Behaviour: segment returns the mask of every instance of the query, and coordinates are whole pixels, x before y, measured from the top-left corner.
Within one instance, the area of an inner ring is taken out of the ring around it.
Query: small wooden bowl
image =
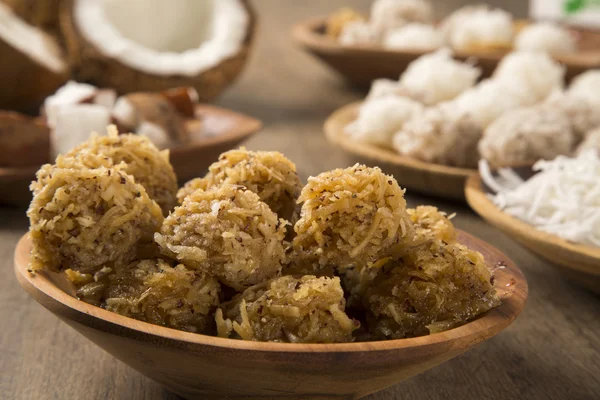
[[[382,78],[397,79],[410,63],[427,52],[419,51],[406,51],[385,49],[377,46],[343,46],[333,39],[325,34],[325,28],[327,17],[318,17],[296,24],[292,30],[292,35],[296,42],[306,50],[320,59],[346,78],[349,82],[362,87],[368,87],[374,79]],[[580,29],[569,28],[577,36],[580,51],[573,54],[558,55],[553,58],[565,65],[567,69],[566,74],[567,80],[589,69],[600,67],[600,32]],[[483,77],[490,76],[500,61],[509,50],[490,50],[474,52],[454,52],[456,58],[463,61],[469,59],[475,60],[477,65],[483,70]],[[515,26],[522,27],[531,21],[516,21]]]
[[[217,160],[218,156],[223,152],[233,148],[262,128],[262,123],[256,119],[230,110],[209,105],[203,104],[197,106],[196,112],[202,119],[196,132],[192,134],[192,139],[190,143],[170,149],[170,159],[179,180],[183,182],[204,174],[210,164]],[[31,194],[28,188],[31,181],[35,180],[35,174],[40,166],[36,165],[17,168],[0,168],[0,205],[24,206],[31,201]]]
[[[253,342],[207,336],[179,331],[142,322],[116,314],[80,301],[61,290],[59,281],[43,273],[32,274],[28,272],[29,256],[31,243],[28,234],[21,238],[15,251],[15,272],[20,284],[33,298],[87,338],[120,360],[187,399],[355,399],[388,387],[451,359],[505,329],[523,310],[528,292],[526,280],[514,263],[492,246],[461,231],[458,240],[484,255],[489,266],[505,265],[496,271],[496,286],[502,299],[501,305],[463,326],[444,332],[422,337],[397,340],[340,344],[300,344]]]
[[[468,179],[465,188],[466,199],[471,208],[487,221],[501,230],[510,237],[515,239],[524,246],[544,259],[559,267],[566,276],[592,291],[600,294],[600,248],[572,243],[552,234],[541,231],[523,221],[509,215],[501,210],[489,199],[488,194],[492,193],[483,183],[479,175],[475,174]],[[527,174],[516,168],[516,172],[521,172],[525,177],[532,176],[531,168]]]
[[[424,194],[459,200],[464,200],[464,188],[467,177],[478,172],[474,169],[460,168],[425,162],[398,154],[392,149],[382,147],[371,144],[353,141],[344,131],[345,127],[357,118],[361,102],[348,104],[334,112],[326,121],[324,127],[326,137],[330,143],[344,150],[350,154],[350,163],[359,162],[374,166],[379,166],[384,171],[395,176],[401,186]]]

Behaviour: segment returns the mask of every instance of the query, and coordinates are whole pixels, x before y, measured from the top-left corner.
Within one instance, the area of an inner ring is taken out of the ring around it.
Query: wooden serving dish
[[[571,243],[555,235],[541,231],[523,221],[511,216],[500,209],[489,199],[488,194],[492,193],[482,181],[479,175],[475,174],[468,179],[465,189],[466,198],[471,208],[487,221],[501,230],[510,237],[515,239],[530,250],[559,268],[567,277],[594,292],[600,294],[600,248],[578,244]],[[514,170],[526,178],[533,175],[530,168],[525,172],[523,167]]]
[[[216,161],[220,154],[236,146],[262,128],[262,123],[257,119],[230,110],[209,105],[202,104],[197,106],[196,113],[202,119],[198,131],[192,135],[192,141],[184,146],[175,147],[170,149],[170,159],[178,178],[182,182],[203,175],[206,171],[209,165]],[[20,206],[28,204],[31,200],[31,194],[28,188],[31,181],[35,180],[35,174],[40,165],[15,168],[0,168],[0,205],[13,205]]]
[[[528,293],[527,283],[522,273],[511,260],[490,245],[463,232],[459,232],[459,241],[481,252],[490,266],[506,266],[496,270],[496,286],[502,299],[501,305],[463,326],[444,332],[417,338],[384,341],[337,344],[301,344],[253,342],[207,336],[170,329],[131,319],[85,303],[64,292],[60,280],[44,273],[30,274],[28,268],[31,242],[27,234],[22,237],[15,250],[15,272],[21,286],[37,301],[87,338],[120,360],[187,399],[355,399],[388,387],[427,370],[452,358],[497,334],[513,322],[523,309]]]
[[[344,131],[345,127],[357,118],[361,103],[357,102],[343,107],[334,112],[326,121],[324,127],[326,137],[331,144],[342,149],[348,153],[350,157],[349,163],[359,162],[374,166],[379,166],[384,172],[394,175],[402,187],[425,194],[452,199],[464,200],[464,188],[467,177],[478,172],[474,169],[461,168],[429,163],[412,158],[400,155],[392,149],[386,148],[371,144],[353,141]]]
[[[410,63],[425,53],[421,51],[406,51],[385,49],[377,46],[343,46],[333,39],[325,34],[325,26],[327,17],[318,17],[296,24],[292,30],[292,35],[296,42],[306,50],[327,64],[343,76],[350,82],[360,87],[368,87],[373,80],[380,78],[397,79]],[[556,60],[564,64],[567,68],[566,75],[567,80],[589,69],[600,67],[600,32],[571,28],[572,32],[578,37],[579,52],[572,54],[554,56]],[[491,50],[475,52],[454,52],[456,58],[461,60],[472,59],[483,71],[482,77],[490,76],[507,51],[501,50]],[[530,21],[519,21],[515,23],[519,28],[525,25]]]

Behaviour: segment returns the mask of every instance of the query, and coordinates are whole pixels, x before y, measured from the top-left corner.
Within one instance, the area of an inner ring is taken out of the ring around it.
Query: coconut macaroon
[[[393,147],[398,153],[427,162],[462,167],[475,167],[477,163],[477,144],[482,135],[482,128],[472,117],[465,113],[461,113],[454,104],[443,104],[439,106],[426,109],[423,113],[417,114],[410,120],[403,125],[393,139]]]
[[[347,24],[351,22],[364,22],[365,20],[364,16],[356,10],[349,8],[341,8],[329,16],[326,23],[326,31],[327,35],[333,38],[338,38]]]
[[[225,152],[219,156],[219,160],[210,166],[208,174],[203,178],[197,178],[190,181],[176,194],[178,199],[181,204],[186,196],[198,189],[204,190],[224,184],[240,185],[253,192],[276,213],[282,218],[291,221],[296,208],[296,200],[300,193],[302,185],[297,173],[295,164],[279,152],[249,151],[242,147],[242,148]]]
[[[280,218],[254,193],[241,186],[224,184],[205,191],[199,189],[185,198],[182,205],[177,207],[165,220],[160,230],[155,236],[155,240],[159,245],[163,254],[179,261],[192,268],[200,270],[215,276],[224,284],[238,290],[257,284],[277,275],[281,269],[284,258],[284,240],[286,233],[286,221]]]
[[[577,148],[576,153],[578,155],[583,153],[589,150],[594,149],[600,152],[600,128],[597,128],[586,135],[585,139],[581,142]]]
[[[554,107],[559,109],[566,114],[570,122],[576,141],[580,141],[591,131],[600,126],[600,109],[592,102],[587,98],[571,92],[556,91],[543,103],[549,107]]]
[[[570,95],[580,97],[594,105],[594,107],[600,108],[600,70],[596,69],[594,70],[590,70],[583,73],[574,78],[569,87],[566,94]]]
[[[511,82],[515,85],[521,86],[530,96],[529,102],[522,104],[526,106],[533,105],[546,99],[550,94],[556,90],[561,90],[563,86],[566,68],[553,59],[546,53],[541,52],[519,51],[511,53],[504,57],[495,70],[493,75],[493,79],[499,81]]]
[[[429,51],[439,49],[443,44],[443,37],[439,31],[432,25],[420,23],[409,23],[399,28],[393,29],[386,34],[383,40],[383,46],[390,49],[414,51]]]
[[[506,49],[511,47],[514,33],[513,19],[512,15],[507,12],[500,9],[493,9],[486,6],[468,6],[454,12],[446,18],[442,24],[442,31],[445,35],[447,43],[455,50],[466,51],[490,50],[499,49]]]
[[[432,240],[420,245],[399,260],[393,260],[382,267],[368,285],[364,285],[360,297],[367,312],[368,328],[374,339],[396,339],[419,336],[444,331],[460,325],[500,304],[493,285],[493,275],[486,266],[482,255],[457,243],[447,244],[439,240]]]
[[[434,105],[454,98],[464,91],[474,86],[481,73],[481,70],[468,64],[453,59],[451,51],[447,49],[442,49],[433,53],[422,56],[410,63],[406,70],[402,75],[399,82],[401,86],[410,96],[426,105]]]
[[[514,46],[517,50],[536,51],[541,51],[553,54],[558,54],[571,53],[577,51],[577,44],[575,39],[571,33],[565,28],[554,23],[550,22],[537,22],[524,27],[518,34],[515,40]]]
[[[345,301],[339,278],[318,277],[308,275],[300,278],[289,276],[280,277],[248,289],[227,303],[222,304],[217,311],[216,320],[219,336],[239,338],[245,340],[302,343],[330,343],[349,342],[353,340],[352,332],[360,326],[358,322],[351,319],[345,313]]]
[[[376,31],[382,36],[387,32],[397,28],[401,27],[410,22],[429,23],[433,22],[433,9],[430,3],[425,0],[377,0],[372,4],[370,16],[370,22]]]
[[[182,264],[174,266],[162,259],[151,259],[133,262],[110,277],[105,296],[105,309],[132,318],[159,325],[191,332],[209,334],[215,333],[214,320],[214,312],[219,302],[220,285],[216,279],[203,272],[188,269]]]
[[[86,152],[110,158],[115,165],[122,162],[126,164],[125,172],[134,177],[136,182],[142,185],[147,191],[149,196],[157,202],[165,215],[176,205],[177,179],[172,166],[169,161],[169,150],[160,151],[148,138],[132,134],[119,135],[115,126],[108,126],[108,136],[92,135],[87,141],[72,149],[67,155],[73,157],[82,152]]]
[[[456,242],[456,231],[454,226],[445,212],[439,211],[436,207],[430,206],[419,206],[414,209],[406,209],[414,224],[416,236],[421,239],[435,239],[440,240],[447,244]]]
[[[397,131],[402,128],[403,124],[409,120],[423,109],[422,105],[410,98],[401,96],[381,96],[368,101],[361,105],[357,119],[345,127],[345,132],[354,140],[388,147],[392,147],[392,138]]]
[[[352,167],[325,172],[315,177],[310,177],[299,198],[299,202],[303,202],[300,217],[294,227],[297,236],[293,240],[294,259],[313,264],[315,269],[331,265],[340,269],[353,265],[362,267],[376,262],[394,252],[403,250],[412,243],[414,232],[410,218],[407,213],[404,192],[393,177],[386,175],[378,168],[371,168],[357,164]]]
[[[76,168],[55,168],[42,187],[36,192],[27,212],[30,222],[30,235],[32,242],[31,265],[33,270],[45,270],[58,271],[69,269],[84,274],[93,275],[104,268],[115,270],[131,261],[135,257],[138,246],[144,242],[150,242],[163,221],[163,216],[159,206],[148,195],[145,189],[120,167],[101,167],[96,169]]]
[[[559,154],[568,154],[572,151],[574,144],[574,137],[568,117],[558,109],[542,106],[513,110],[504,114],[495,121],[485,130],[484,135],[479,144],[480,156],[494,166],[501,166],[533,163],[540,159],[552,159]]]
[[[349,46],[356,45],[367,45],[376,44],[379,39],[377,34],[371,25],[364,21],[352,21],[345,24],[337,40],[343,45]]]

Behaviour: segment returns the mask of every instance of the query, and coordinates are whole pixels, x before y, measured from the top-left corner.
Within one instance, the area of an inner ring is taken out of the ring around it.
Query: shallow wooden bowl
[[[202,119],[196,130],[192,135],[191,142],[185,145],[172,148],[170,152],[170,159],[178,178],[182,182],[203,175],[206,171],[209,165],[216,161],[219,155],[223,152],[233,148],[262,128],[262,123],[257,119],[230,110],[209,105],[202,104],[197,106],[196,112]],[[35,174],[40,165],[15,168],[0,168],[0,205],[7,205],[20,206],[27,205],[31,200],[31,194],[28,189],[29,185],[35,178]]]
[[[345,127],[357,118],[361,103],[353,103],[336,110],[326,121],[324,127],[326,137],[330,143],[348,153],[350,163],[358,162],[373,166],[378,166],[387,173],[394,175],[403,188],[429,195],[459,200],[464,200],[464,188],[467,178],[478,171],[474,169],[460,168],[424,162],[398,154],[392,149],[386,148],[371,144],[353,141],[344,131]]]
[[[526,223],[504,212],[495,205],[487,196],[491,191],[483,184],[479,175],[475,174],[468,179],[465,190],[467,200],[472,209],[487,221],[501,230],[506,234],[519,242],[530,250],[559,268],[569,278],[590,290],[600,294],[600,248],[572,243],[552,234],[541,231]]]
[[[500,306],[465,325],[445,332],[418,338],[385,341],[341,344],[298,344],[251,342],[207,336],[179,331],[134,320],[79,301],[61,289],[65,287],[57,277],[40,273],[33,275],[28,271],[30,240],[27,234],[20,240],[15,251],[15,272],[21,286],[36,300],[76,330],[118,359],[184,397],[192,399],[355,399],[388,387],[431,368],[458,355],[505,329],[523,310],[528,292],[526,280],[521,272],[510,259],[488,244],[460,231],[459,241],[483,253],[489,266],[506,266],[496,270],[496,285],[503,300]]]
[[[343,46],[333,39],[325,34],[325,24],[328,17],[318,17],[296,24],[292,30],[292,36],[299,45],[331,67],[353,84],[367,88],[373,80],[380,78],[398,79],[400,75],[412,61],[426,53],[422,51],[406,51],[385,49],[381,47],[364,45],[360,46]],[[557,60],[567,67],[566,76],[568,80],[589,69],[600,67],[600,32],[569,28],[578,39],[580,51],[574,54],[554,56]],[[482,77],[490,76],[502,58],[510,50],[490,50],[475,52],[455,52],[455,57],[463,61],[469,59],[474,60],[483,71]],[[523,27],[529,21],[516,21],[517,27]]]

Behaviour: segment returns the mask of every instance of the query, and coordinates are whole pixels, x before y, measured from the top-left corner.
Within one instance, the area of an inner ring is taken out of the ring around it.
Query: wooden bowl
[[[214,162],[222,152],[232,149],[262,128],[262,123],[256,119],[230,110],[209,105],[202,104],[197,106],[196,112],[202,120],[196,132],[192,134],[192,139],[190,143],[170,149],[170,159],[179,180],[183,182],[204,174],[210,164]],[[32,198],[28,188],[31,181],[35,180],[35,174],[40,166],[36,165],[17,168],[0,168],[0,205],[26,206]]]
[[[388,387],[433,367],[456,356],[505,329],[523,310],[528,292],[526,280],[521,272],[510,259],[488,244],[463,232],[459,232],[459,241],[481,252],[490,266],[506,266],[496,270],[496,285],[503,302],[500,306],[461,327],[428,336],[397,340],[340,344],[300,344],[253,342],[221,338],[179,331],[131,319],[82,302],[60,289],[65,287],[57,277],[43,273],[32,274],[28,272],[29,256],[31,243],[28,234],[22,237],[15,250],[15,272],[21,286],[37,301],[83,335],[120,360],[187,399],[355,399]]]
[[[478,174],[474,174],[467,181],[465,191],[467,200],[472,209],[491,224],[495,226],[530,250],[559,268],[566,276],[592,291],[600,294],[600,248],[578,244],[571,243],[555,235],[541,231],[523,221],[511,216],[500,209],[489,199],[488,194],[493,193],[485,185]],[[528,173],[519,168],[515,170],[526,178],[533,175],[530,168]]]
[[[326,121],[324,127],[326,137],[331,144],[344,150],[349,154],[351,163],[358,162],[373,166],[378,166],[387,173],[395,176],[401,186],[424,194],[459,200],[464,200],[464,187],[467,179],[470,175],[478,173],[475,169],[461,168],[429,163],[412,158],[400,155],[392,149],[386,148],[371,144],[353,141],[344,131],[345,127],[357,118],[361,102],[346,105],[334,112]]]
[[[327,17],[316,17],[304,22],[299,23],[292,28],[292,35],[296,42],[306,50],[320,59],[346,78],[349,82],[362,87],[368,87],[373,80],[380,78],[398,79],[400,75],[412,61],[426,53],[422,51],[406,51],[385,49],[374,45],[350,46],[343,46],[333,39],[325,34],[325,26]],[[566,74],[567,80],[589,69],[600,67],[600,32],[573,28],[569,28],[578,38],[580,51],[573,54],[555,56],[554,58],[565,65],[567,69]],[[507,51],[499,50],[491,50],[475,52],[454,52],[455,58],[462,60],[473,59],[483,71],[482,77],[490,76]],[[530,21],[516,21],[517,28],[526,25]]]

